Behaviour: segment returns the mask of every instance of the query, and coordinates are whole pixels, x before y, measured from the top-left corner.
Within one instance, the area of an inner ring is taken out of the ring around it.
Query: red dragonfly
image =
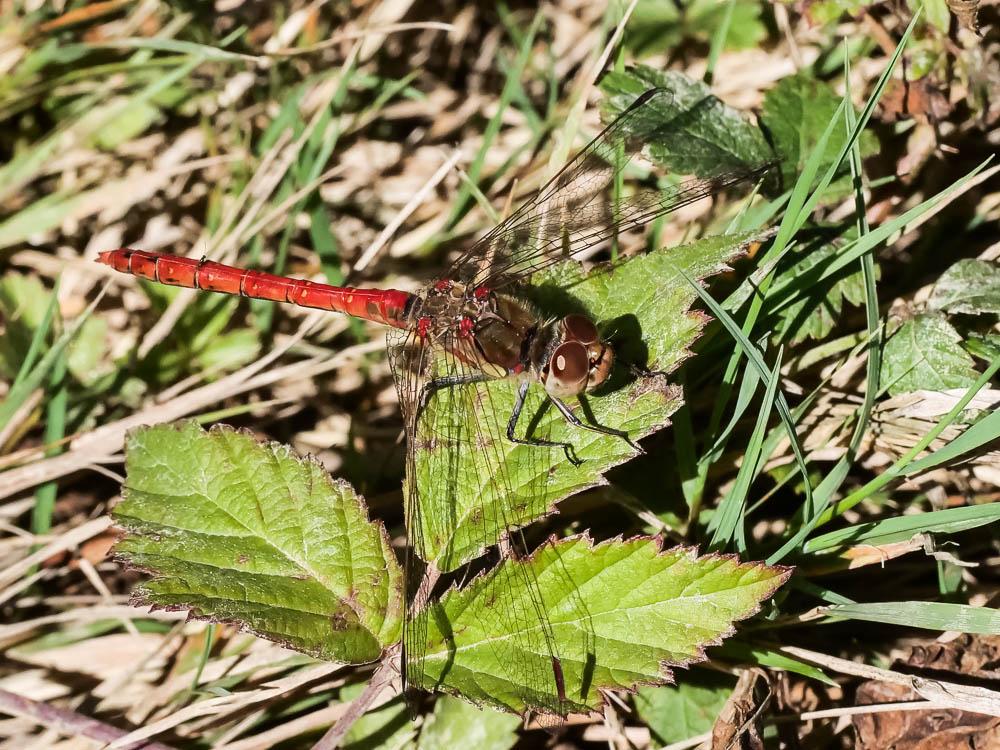
[[[622,200],[608,201],[608,187],[644,144],[665,139],[673,127],[662,119],[672,104],[672,94],[656,88],[641,95],[529,200],[457,259],[445,275],[418,292],[340,287],[197,259],[125,248],[101,253],[99,260],[119,271],[162,283],[340,312],[389,326],[388,345],[407,433],[406,523],[409,540],[402,676],[405,683],[429,690],[448,689],[448,655],[454,656],[454,639],[446,627],[432,626],[438,641],[428,642],[428,618],[439,618],[430,597],[442,574],[459,573],[488,549],[503,559],[515,558],[525,547],[518,530],[544,513],[525,511],[527,503],[510,500],[532,493],[516,476],[529,461],[542,465],[532,476],[545,477],[545,466],[565,458],[574,465],[580,464],[571,440],[550,440],[517,428],[533,383],[572,427],[620,439],[634,452],[642,451],[626,432],[581,419],[567,401],[605,386],[616,366],[615,351],[593,319],[579,312],[548,318],[525,296],[528,281],[539,271],[610,242],[620,234],[726,188],[762,177],[772,165],[751,166],[678,183],[674,188],[639,191]],[[490,646],[502,671],[478,699],[508,708],[522,704],[542,712],[561,715],[588,707],[582,697],[594,666],[582,604],[575,617],[580,638],[570,659],[546,613],[550,607],[523,566],[520,581],[499,575],[484,580],[498,626],[512,634],[506,642]],[[499,380],[512,381],[510,414],[505,423],[496,418],[487,384]],[[524,661],[519,655],[547,651],[541,661]],[[432,482],[438,495],[445,486],[447,497],[429,496]],[[503,441],[521,452],[504,452]]]

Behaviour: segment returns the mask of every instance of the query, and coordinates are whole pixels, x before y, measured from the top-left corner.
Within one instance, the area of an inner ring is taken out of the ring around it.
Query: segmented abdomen
[[[216,292],[289,303],[304,307],[339,312],[399,328],[407,328],[406,312],[414,295],[399,290],[361,289],[328,285],[307,280],[279,276],[261,271],[243,269],[207,260],[201,260],[168,254],[123,248],[100,253],[98,260],[120,272],[127,273],[168,285],[196,288]]]

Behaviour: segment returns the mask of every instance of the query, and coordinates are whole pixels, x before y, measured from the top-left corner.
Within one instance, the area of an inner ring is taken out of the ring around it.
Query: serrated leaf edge
[[[661,535],[640,534],[625,538],[622,534],[596,543],[588,530],[568,537],[550,536],[524,558],[505,558],[491,568],[481,571],[459,588],[458,581],[454,582],[433,602],[438,605],[444,597],[453,592],[460,592],[472,586],[478,580],[493,573],[501,565],[512,563],[530,565],[547,546],[583,541],[592,553],[604,546],[637,542],[654,543],[658,546],[656,557],[677,552],[699,560],[715,560],[730,561],[747,570],[766,568],[778,572],[771,580],[773,584],[745,615],[733,619],[729,626],[715,637],[696,646],[694,655],[688,659],[677,662],[662,659],[658,664],[661,678],[657,680],[640,680],[627,687],[598,688],[598,692],[602,697],[601,701],[590,708],[592,713],[600,711],[610,700],[606,694],[607,690],[634,696],[639,687],[657,687],[675,684],[674,668],[686,668],[707,660],[707,649],[718,646],[736,633],[735,623],[746,620],[759,613],[764,604],[794,574],[795,566],[768,565],[762,560],[742,562],[736,554],[711,552],[699,556],[697,545],[679,545],[663,548],[665,537]],[[480,708],[487,707],[499,709],[515,715],[521,715],[502,705],[471,699],[455,688],[441,686],[437,691],[459,698]],[[528,712],[539,715],[555,716],[565,718],[564,715],[531,707]]]
[[[289,446],[274,440],[262,440],[251,430],[218,423],[211,425],[207,431],[193,418],[173,422],[134,426],[126,432],[125,447],[135,434],[148,429],[159,428],[181,432],[193,425],[206,434],[235,434],[250,438],[260,446],[273,451],[279,450],[287,455],[321,470],[321,475],[334,491],[349,490],[347,494],[355,499],[358,509],[366,522],[374,526],[385,549],[392,552],[391,540],[381,519],[371,519],[364,497],[347,480],[332,477],[320,461],[311,453],[301,455]],[[171,612],[188,611],[186,622],[196,621],[234,626],[240,631],[277,644],[288,649],[327,661],[327,657],[317,651],[295,645],[284,639],[255,630],[250,624],[242,620],[201,614],[197,605],[161,605],[152,600],[152,592],[146,585],[140,584],[134,588],[129,598],[129,606],[148,607],[151,612],[160,611]],[[128,553],[116,552],[115,547],[128,536],[145,536],[142,531],[115,516],[112,509],[115,525],[111,528],[117,537],[109,557],[124,569],[149,574],[151,581],[168,580],[168,576],[161,575],[154,569],[135,563]],[[130,489],[126,484],[122,484],[121,500],[115,507],[127,500]],[[357,610],[342,597],[336,596],[337,601],[358,615]],[[388,644],[371,663],[382,658],[394,644]],[[388,608],[383,614],[383,624],[391,618]],[[379,632],[371,632],[376,643],[381,640]]]

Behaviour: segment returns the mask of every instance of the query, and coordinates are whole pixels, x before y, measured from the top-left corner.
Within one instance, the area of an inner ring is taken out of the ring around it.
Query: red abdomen
[[[304,307],[339,312],[399,328],[407,328],[406,313],[413,295],[399,290],[361,289],[333,286],[301,279],[280,276],[256,270],[242,269],[207,260],[123,248],[100,253],[98,261],[120,271],[165,284],[288,303]]]

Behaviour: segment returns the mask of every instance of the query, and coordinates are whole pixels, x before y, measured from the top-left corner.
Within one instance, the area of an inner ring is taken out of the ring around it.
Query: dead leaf
[[[947,0],[947,5],[958,21],[960,27],[967,29],[978,36],[982,36],[978,25],[978,18],[979,0]]]
[[[880,103],[881,112],[883,119],[894,121],[913,119],[923,122],[937,123],[946,118],[950,113],[952,108],[947,98],[930,79],[926,77],[911,81],[894,80],[888,85]]]
[[[852,720],[857,736],[857,747],[861,749],[894,750],[968,750],[1000,747],[1000,718],[960,710],[940,708],[914,711],[897,711],[856,715]],[[903,659],[894,663],[892,668],[902,671],[926,671],[940,676],[942,672],[959,675],[961,680],[999,680],[1000,674],[997,664],[1000,657],[1000,636],[975,637],[964,635],[950,642],[926,641],[911,647]],[[908,687],[877,681],[868,681],[859,686],[855,701],[860,705],[916,700],[920,697]]]
[[[759,669],[749,669],[742,673],[734,690],[713,726],[711,746],[712,750],[763,750],[763,713],[770,701],[772,693],[766,673]]]
[[[97,536],[84,543],[80,548],[80,556],[86,559],[93,565],[97,565],[105,560],[110,550],[117,538],[117,533],[109,532]],[[77,564],[74,562],[73,567]]]

